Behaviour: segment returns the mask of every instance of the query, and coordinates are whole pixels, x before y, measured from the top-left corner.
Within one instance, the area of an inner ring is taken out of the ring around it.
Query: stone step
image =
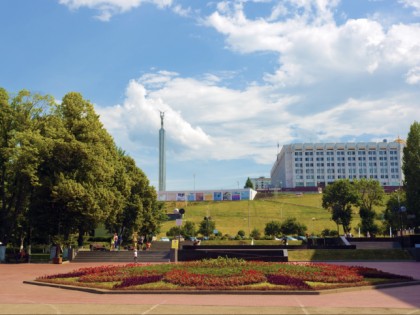
[[[352,245],[356,245],[356,249],[400,249],[401,247],[400,243],[396,242],[356,242],[352,241],[351,243]]]

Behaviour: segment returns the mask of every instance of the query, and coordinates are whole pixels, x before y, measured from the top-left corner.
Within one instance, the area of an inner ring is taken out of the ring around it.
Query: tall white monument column
[[[159,191],[165,191],[166,189],[166,163],[165,140],[164,119],[164,112],[160,112],[161,123],[161,127],[159,131]]]

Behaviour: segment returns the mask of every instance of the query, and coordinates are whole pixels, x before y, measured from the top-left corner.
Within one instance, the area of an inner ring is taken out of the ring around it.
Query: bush
[[[237,234],[239,237],[243,239],[245,236],[245,231],[241,230],[239,230]]]
[[[255,228],[251,231],[250,236],[250,237],[256,240],[259,240],[261,237],[261,232],[257,229]]]
[[[325,229],[321,232],[321,236],[324,237],[336,237],[338,236],[338,232],[335,230]]]
[[[306,233],[307,227],[303,224],[299,223],[296,218],[287,218],[281,225],[280,231],[281,229],[282,234],[287,235],[294,235],[292,234],[299,235],[303,235]]]

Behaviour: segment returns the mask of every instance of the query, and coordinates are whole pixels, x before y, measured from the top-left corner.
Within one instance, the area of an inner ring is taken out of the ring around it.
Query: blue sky
[[[420,0],[233,0],[229,1],[179,0],[1,0],[0,5],[0,85],[13,94],[22,89],[53,95],[58,101],[69,91],[77,91],[93,103],[105,127],[113,136],[117,144],[133,157],[154,186],[158,185],[158,131],[160,127],[159,111],[165,111],[165,123],[167,138],[167,190],[237,188],[243,186],[247,177],[269,176],[279,145],[303,142],[371,141],[393,140],[398,136],[405,138],[413,121],[420,121]]]

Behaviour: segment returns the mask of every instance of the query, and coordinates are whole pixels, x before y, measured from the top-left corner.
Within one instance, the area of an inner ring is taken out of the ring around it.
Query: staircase
[[[356,245],[356,249],[401,249],[401,246],[399,242],[395,242],[391,241],[387,242],[372,242],[366,241],[362,242],[352,241],[350,242],[352,245]]]
[[[74,263],[102,262],[106,263],[110,262],[117,263],[129,263],[134,262],[134,255],[132,250],[121,250],[119,251],[79,251],[75,257],[71,262]],[[142,250],[138,252],[137,262],[141,263],[152,262],[170,262],[170,242],[153,242],[150,250]]]

